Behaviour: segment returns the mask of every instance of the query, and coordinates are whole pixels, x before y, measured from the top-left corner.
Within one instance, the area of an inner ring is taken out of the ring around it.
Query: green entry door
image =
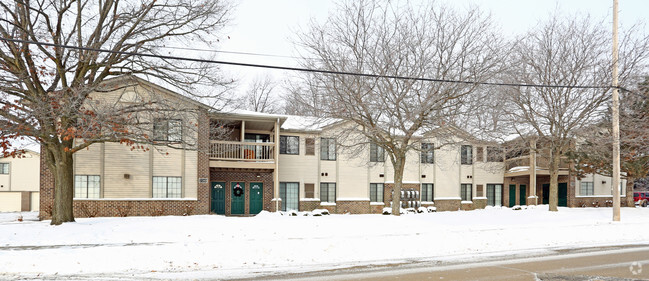
[[[510,184],[509,187],[509,207],[516,205],[516,201],[515,203],[516,197],[516,185],[514,184]]]
[[[250,198],[249,196],[250,204],[250,214],[258,214],[263,208],[263,183],[259,182],[254,182],[250,184]]]
[[[542,204],[549,204],[549,195],[550,197],[549,190],[549,184],[544,184],[542,185],[543,195]]]
[[[527,198],[526,191],[526,185],[520,185],[519,188],[519,205],[526,205],[526,196]]]
[[[558,186],[558,206],[567,207],[567,183],[559,183]]]
[[[212,182],[211,199],[211,212],[217,214],[225,214],[225,182]]]
[[[245,182],[231,182],[231,214],[235,215],[238,214],[245,214]]]

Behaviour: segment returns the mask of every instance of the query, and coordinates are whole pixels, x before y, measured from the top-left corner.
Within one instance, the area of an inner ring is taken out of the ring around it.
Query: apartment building
[[[394,179],[391,162],[381,148],[360,138],[340,138],[339,130],[350,124],[333,120],[317,120],[313,118],[239,111],[231,112],[216,111],[205,105],[187,99],[169,90],[141,79],[131,78],[128,86],[120,85],[126,81],[119,78],[105,83],[114,91],[103,91],[103,100],[121,103],[155,96],[192,109],[195,114],[179,118],[152,118],[151,134],[162,141],[141,151],[118,143],[93,144],[87,149],[74,154],[75,189],[74,210],[76,217],[110,216],[188,215],[193,214],[254,215],[263,210],[272,211],[327,209],[332,213],[380,213],[384,207],[390,207],[393,196],[400,196],[401,207],[435,206],[438,211],[468,210],[496,206],[539,204],[544,202],[546,175],[543,171],[535,172],[544,164],[540,163],[530,170],[532,155],[506,159],[506,152],[497,144],[483,142],[469,137],[454,137],[452,141],[437,139],[424,133],[415,138],[416,145],[422,149],[409,151],[404,172],[402,193],[393,195]],[[578,196],[597,197],[606,187],[593,185],[592,192],[587,178],[579,181],[565,169],[560,180],[567,189],[567,205],[576,205]],[[42,219],[51,216],[54,183],[52,176],[41,160],[40,210]],[[599,177],[590,182],[600,181]]]
[[[38,174],[39,168],[40,154],[37,152],[26,150],[24,154],[20,157],[12,158],[14,157],[0,158],[0,212],[38,211],[39,193],[39,178]]]

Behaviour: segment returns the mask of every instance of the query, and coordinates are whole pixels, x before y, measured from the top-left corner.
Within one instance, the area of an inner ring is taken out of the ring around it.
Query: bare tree
[[[610,95],[610,68],[611,64],[609,31],[601,24],[587,17],[573,16],[564,18],[557,14],[520,37],[511,49],[511,68],[507,75],[508,82],[549,86],[545,87],[509,87],[505,89],[507,106],[506,114],[514,130],[524,138],[531,136],[538,137],[543,140],[545,148],[549,153],[550,189],[549,199],[550,211],[557,211],[558,197],[558,175],[560,159],[574,145],[576,133],[595,124],[600,116],[605,112]],[[620,77],[623,85],[633,79],[634,71],[647,70],[643,66],[648,55],[641,53],[646,50],[647,42],[645,38],[636,39],[627,32],[621,45],[622,55]],[[553,85],[562,85],[568,87],[553,87]]]
[[[632,193],[635,180],[649,176],[649,136],[649,78],[645,77],[644,81],[629,91],[622,91],[620,102],[620,138],[621,170],[627,180],[626,192],[627,196],[626,206],[634,206],[633,197],[628,195]],[[581,140],[576,149],[568,155],[575,161],[575,170],[581,175],[587,173],[597,173],[612,176],[612,152],[611,114],[608,110],[603,119],[596,125],[579,132],[578,137]]]
[[[417,7],[384,1],[350,1],[342,3],[324,24],[313,23],[308,31],[301,34],[300,43],[308,52],[308,56],[318,59],[303,59],[304,66],[334,72],[329,74],[310,74],[303,76],[302,91],[295,93],[309,103],[303,104],[304,108],[315,107],[311,111],[323,117],[335,118],[351,124],[337,136],[342,143],[361,145],[373,143],[383,148],[394,168],[394,179],[393,214],[399,216],[400,194],[407,151],[422,149],[417,139],[425,132],[429,132],[427,136],[443,138],[446,132],[437,128],[445,126],[459,110],[466,110],[466,101],[471,94],[475,93],[478,86],[472,83],[436,83],[412,79],[398,79],[337,74],[336,72],[364,73],[385,76],[428,77],[437,79],[460,80],[479,82],[488,80],[494,76],[499,65],[499,37],[492,30],[493,25],[490,19],[475,8],[459,12],[443,6],[427,3]],[[349,141],[354,135],[361,138]]]
[[[136,74],[169,83],[185,94],[195,94],[198,85],[225,85],[213,66],[201,64],[141,57],[133,53],[162,54],[162,46],[182,44],[189,41],[211,44],[209,36],[227,24],[230,6],[221,1],[113,1],[51,0],[37,1],[17,0],[0,2],[0,69],[1,119],[3,123],[1,137],[4,155],[14,153],[8,145],[11,139],[23,136],[33,137],[41,143],[42,154],[55,180],[55,189],[52,225],[74,221],[72,209],[73,197],[73,154],[95,142],[116,141],[133,145],[142,142],[150,142],[153,138],[150,133],[134,128],[147,122],[138,123],[136,113],[153,110],[174,116],[173,105],[166,106],[155,100],[133,100],[111,109],[92,106],[105,99],[102,93],[115,92],[120,86],[105,82],[110,77]],[[68,48],[64,45],[70,45],[85,49]],[[124,87],[134,86],[131,80]],[[177,125],[167,124],[169,130]],[[104,49],[112,52],[101,52],[97,49]],[[56,45],[43,45],[50,42]]]
[[[259,77],[255,78],[250,84],[246,93],[239,99],[239,103],[242,108],[256,112],[271,113],[277,113],[279,110],[277,98],[272,95],[276,85],[270,76],[264,76],[263,78]]]

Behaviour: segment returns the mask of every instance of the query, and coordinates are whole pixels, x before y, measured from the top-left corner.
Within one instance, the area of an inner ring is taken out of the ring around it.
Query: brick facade
[[[299,211],[304,211],[309,212],[319,208],[320,204],[320,201],[318,200],[312,200],[304,201],[300,200],[299,203]]]
[[[435,206],[438,212],[445,211],[456,211],[461,209],[461,200],[459,199],[441,200],[437,199],[436,201],[435,199]]]
[[[274,202],[270,203],[273,197],[273,170],[238,169],[222,169],[210,168],[210,182],[225,182],[225,186],[226,190],[225,195],[225,215],[231,215],[232,185],[233,182],[245,182],[245,187],[244,194],[245,208],[244,215],[250,215],[250,193],[251,183],[255,182],[259,182],[263,183],[263,205],[262,210],[270,211],[274,210]]]
[[[354,214],[366,214],[370,213],[370,201],[337,201],[335,211],[338,214],[343,214],[347,213]]]
[[[487,204],[487,200],[486,198],[482,198],[478,199],[477,198],[473,198],[473,209],[482,209],[486,208]]]

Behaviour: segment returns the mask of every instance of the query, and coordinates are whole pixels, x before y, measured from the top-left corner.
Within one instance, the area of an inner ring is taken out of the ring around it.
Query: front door
[[[557,205],[563,207],[567,207],[567,183],[559,183],[558,186],[558,200]],[[549,204],[549,198],[550,194],[549,189],[549,184],[543,184],[543,204]]]
[[[567,183],[559,183],[558,186],[558,206],[567,207]]]
[[[542,186],[543,194],[543,198],[542,203],[545,204],[549,204],[549,194],[550,196],[549,189],[549,184],[543,184]]]
[[[526,185],[520,185],[519,188],[519,205],[526,205]]]
[[[512,184],[510,184],[509,187],[509,207],[516,205],[516,185]]]
[[[245,182],[231,182],[231,214],[235,215],[238,214],[245,214]]]
[[[250,204],[249,202],[250,208],[250,214],[258,214],[263,208],[263,183],[259,182],[254,182],[250,184]]]
[[[217,214],[221,214],[221,215],[225,214],[225,182],[212,182],[211,203],[211,212]]]

